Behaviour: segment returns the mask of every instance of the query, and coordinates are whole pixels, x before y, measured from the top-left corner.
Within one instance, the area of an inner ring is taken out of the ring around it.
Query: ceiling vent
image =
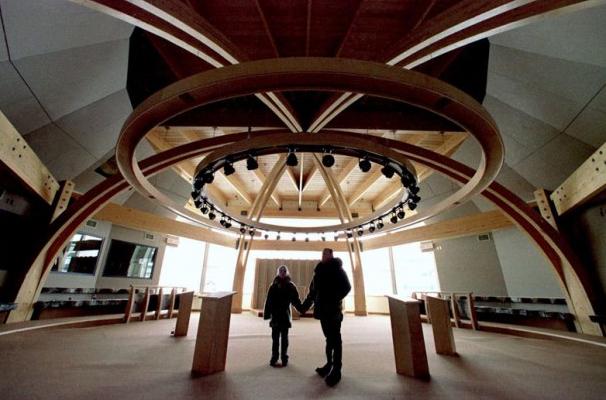
[[[485,233],[487,234],[482,234],[478,235],[478,240],[481,241],[488,241],[492,240],[492,234],[490,233]]]

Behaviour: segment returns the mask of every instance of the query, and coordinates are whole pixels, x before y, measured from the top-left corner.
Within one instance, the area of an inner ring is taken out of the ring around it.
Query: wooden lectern
[[[187,336],[194,295],[193,291],[192,291],[179,294],[180,299],[178,312],[176,326],[174,333],[174,337]],[[169,309],[169,318],[172,313]]]
[[[192,376],[203,376],[226,370],[225,369],[231,313],[232,297],[237,292],[217,292],[217,293],[202,294],[202,303],[199,323],[192,368]]]
[[[450,355],[457,355],[456,350],[449,312],[449,300],[442,299],[437,297],[427,296],[425,300],[428,311],[432,317],[431,322],[436,350],[437,354]]]
[[[422,379],[429,379],[429,371],[425,346],[420,316],[420,301],[413,299],[408,299],[391,296],[388,296],[395,360],[397,373]]]

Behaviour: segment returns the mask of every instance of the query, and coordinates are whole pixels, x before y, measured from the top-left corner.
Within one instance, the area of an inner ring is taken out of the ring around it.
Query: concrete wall
[[[557,280],[554,270],[544,257],[540,254],[538,249],[525,234],[514,228],[493,232],[493,237],[509,297],[564,297]]]
[[[493,240],[479,241],[477,236],[459,238],[434,242],[436,247],[435,255],[440,291],[468,291],[478,295],[507,296],[507,289],[496,249]]]
[[[51,271],[45,283],[44,287],[83,288],[90,288],[95,287],[97,277],[101,275],[104,265],[103,258],[109,246],[112,227],[112,223],[96,220],[97,224],[95,228],[85,225],[79,227],[78,232],[92,235],[103,238],[103,241],[96,267],[95,274],[70,273]]]

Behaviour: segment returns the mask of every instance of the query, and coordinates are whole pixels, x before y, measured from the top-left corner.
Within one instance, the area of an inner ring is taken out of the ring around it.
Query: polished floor
[[[435,355],[430,325],[423,325],[432,380],[425,382],[397,375],[395,371],[389,319],[383,316],[356,317],[347,316],[343,324],[344,352],[343,380],[336,388],[329,388],[312,370],[323,361],[323,338],[318,320],[306,319],[295,321],[291,334],[290,364],[285,368],[269,368],[270,331],[266,321],[248,314],[232,316],[226,372],[195,379],[190,377],[194,340],[198,319],[196,313],[192,318],[189,337],[178,339],[169,336],[176,320],[166,320],[75,329],[57,329],[0,336],[0,399],[225,399],[346,398],[390,399],[395,398],[462,399],[478,398],[493,399],[603,399],[606,392],[606,348],[589,345],[519,337],[454,329],[459,358]]]

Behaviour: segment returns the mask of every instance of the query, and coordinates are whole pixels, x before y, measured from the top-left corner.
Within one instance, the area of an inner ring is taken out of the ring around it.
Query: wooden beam
[[[259,181],[262,186],[264,184],[267,179],[267,178],[260,168],[256,168],[253,172],[255,176]],[[280,197],[278,193],[274,190],[271,195],[271,199],[275,204],[278,208],[280,208],[282,204],[281,198]]]
[[[305,156],[304,158],[304,153],[301,153],[300,160],[299,180],[298,185],[299,190],[298,191],[298,209],[300,210],[302,207],[303,186],[303,178],[304,164]]]
[[[371,172],[364,181],[360,183],[354,192],[349,198],[348,201],[349,207],[351,207],[366,194],[370,190],[378,183],[386,179],[383,175],[380,168],[375,168],[375,171]]]
[[[0,112],[0,166],[8,169],[13,174],[32,191],[40,197],[51,206],[59,189],[59,184],[33,150],[1,111]]]
[[[557,230],[559,230],[557,224],[555,213],[552,207],[552,203],[546,190],[542,188],[537,188],[534,192],[534,197],[536,201],[539,211],[542,217],[552,226]]]
[[[319,172],[317,165],[313,164],[312,168],[304,180],[301,191],[304,192],[315,177]]]
[[[515,227],[511,221],[504,213],[499,210],[491,211],[448,220],[415,228],[406,229],[389,235],[369,239],[364,241],[364,246],[367,250],[429,240],[441,240],[480,234],[506,228]]]
[[[335,179],[337,184],[340,185],[344,182],[358,165],[358,159],[352,158],[342,169],[339,174]],[[329,190],[325,189],[323,193],[320,195],[320,199],[318,203],[318,207],[322,207],[331,197]]]
[[[291,168],[292,167],[286,166],[285,171],[289,181],[290,181],[297,192],[299,191],[299,187],[298,182]]]
[[[51,223],[53,221],[66,210],[70,199],[74,190],[74,184],[71,180],[61,181],[59,191],[57,192],[55,200],[53,202],[53,210],[51,218]]]
[[[402,193],[403,189],[401,183],[397,180],[396,180],[371,200],[372,206],[373,209],[378,210],[388,203],[396,196]],[[433,151],[446,156],[451,156],[462,144],[468,137],[468,134],[464,133],[456,133],[458,134],[453,134],[441,145]],[[417,175],[417,179],[419,183],[430,176],[435,171],[427,166],[420,165],[413,163],[416,169]],[[421,141],[417,141],[416,145]]]
[[[215,173],[214,175],[219,177],[236,191],[236,192],[248,205],[252,205],[252,199],[250,195],[246,190],[239,178],[234,174],[227,176],[222,173]]]
[[[599,148],[574,172],[550,195],[559,216],[566,212],[587,202],[606,189],[606,142]]]

